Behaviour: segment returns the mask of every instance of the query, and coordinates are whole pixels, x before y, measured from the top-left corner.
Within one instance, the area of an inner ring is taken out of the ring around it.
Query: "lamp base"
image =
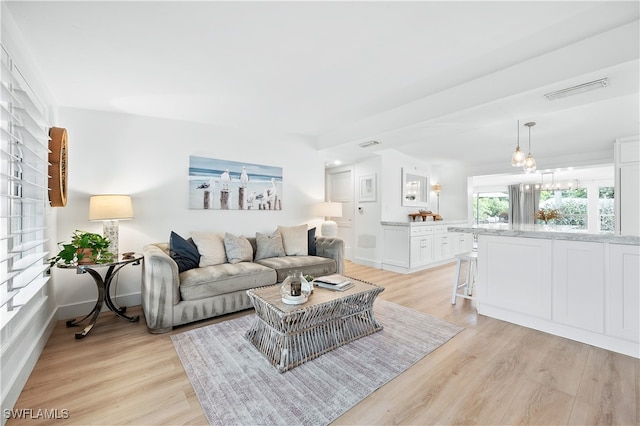
[[[114,259],[118,261],[118,251],[119,243],[118,239],[119,227],[117,220],[109,220],[107,221],[103,221],[103,236],[110,240],[109,251],[114,254]]]
[[[338,226],[336,222],[334,221],[326,221],[322,223],[321,228],[321,235],[325,237],[332,237],[334,238],[338,236]]]

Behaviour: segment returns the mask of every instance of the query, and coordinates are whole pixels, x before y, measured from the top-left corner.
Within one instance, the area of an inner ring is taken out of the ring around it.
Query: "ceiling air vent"
[[[549,101],[559,99],[570,96],[609,86],[609,82],[608,78],[603,78],[598,80],[597,80],[575,86],[567,88],[557,91],[545,94],[545,96]]]
[[[360,147],[365,148],[372,146],[381,144],[381,142],[373,140],[371,140],[369,141],[363,142],[359,144]]]

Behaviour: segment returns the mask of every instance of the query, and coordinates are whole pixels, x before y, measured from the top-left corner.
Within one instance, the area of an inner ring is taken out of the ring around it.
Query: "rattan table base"
[[[248,290],[247,294],[251,299],[256,311],[255,319],[250,329],[245,333],[245,337],[281,372],[286,371],[336,348],[364,336],[380,331],[383,327],[376,319],[373,312],[373,304],[376,297],[385,288],[351,279],[355,286],[343,292],[334,291],[316,287],[308,302],[302,305],[287,305],[281,301],[279,285],[271,286]]]

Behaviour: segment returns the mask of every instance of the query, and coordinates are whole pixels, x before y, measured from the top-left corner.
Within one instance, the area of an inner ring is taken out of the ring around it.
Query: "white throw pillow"
[[[287,256],[308,255],[308,239],[307,224],[302,224],[304,225],[290,227],[278,226],[278,231],[282,237],[283,245],[285,252]]]
[[[201,256],[200,259],[199,267],[212,266],[226,263],[227,261],[226,253],[224,243],[224,236],[220,234],[212,233],[197,232],[192,234],[192,238],[198,249]]]

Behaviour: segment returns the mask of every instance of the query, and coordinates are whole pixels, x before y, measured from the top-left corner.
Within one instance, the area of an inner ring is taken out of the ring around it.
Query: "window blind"
[[[4,326],[19,309],[41,290],[49,278],[46,272],[48,265],[46,261],[48,254],[45,250],[46,236],[46,207],[48,200],[48,127],[46,119],[46,108],[33,91],[5,47],[0,45],[1,62],[0,79],[0,197],[0,327]]]

